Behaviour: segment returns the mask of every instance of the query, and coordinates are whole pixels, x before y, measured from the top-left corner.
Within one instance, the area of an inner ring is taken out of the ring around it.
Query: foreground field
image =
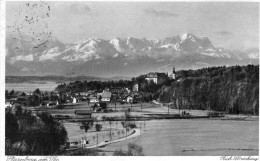
[[[231,121],[211,120],[206,119],[202,120],[162,120],[146,121],[145,132],[141,136],[122,142],[112,144],[100,149],[107,153],[105,155],[112,155],[113,151],[120,149],[126,149],[128,143],[135,143],[142,146],[144,154],[150,156],[198,156],[202,155],[206,156],[217,155],[258,155],[259,143],[258,121]]]
[[[213,155],[219,156],[220,155],[258,155],[259,132],[259,124],[258,117],[254,117],[244,120],[221,120],[213,118],[212,119],[172,120],[155,120],[142,122],[136,121],[137,128],[141,129],[141,135],[134,138],[111,144],[99,149],[107,155],[112,155],[115,150],[122,149],[126,149],[128,143],[135,143],[143,147],[144,154],[148,156],[189,156],[196,155],[194,156],[204,155],[208,156]],[[78,140],[85,136],[92,142],[98,140],[93,137],[97,135],[94,129],[93,129],[86,133],[82,130],[80,130],[79,123],[70,123],[68,124],[64,123],[71,140]],[[140,116],[151,113],[168,113],[168,108],[166,107],[156,106],[152,104],[143,104],[142,113],[140,110],[140,104],[136,104],[132,106],[131,116]],[[75,115],[74,112],[77,109],[89,109],[91,105],[89,106],[85,103],[84,103],[72,106],[66,106],[66,108],[61,110],[55,109],[47,109],[48,112],[55,114]],[[117,104],[117,112],[103,113],[93,113],[92,117],[98,118],[100,121],[103,116],[110,117],[115,117],[124,116],[124,109],[131,108],[130,104],[122,105]],[[99,132],[99,141],[109,140],[108,131],[110,125],[106,122],[99,122],[104,125],[100,134]],[[115,139],[126,135],[122,133],[118,136],[118,129],[122,129],[121,122],[113,122],[111,127],[112,127],[113,136]],[[192,110],[185,110],[193,115],[201,116],[205,116],[208,111]],[[179,109],[169,109],[170,114],[179,113]],[[232,116],[234,115],[219,119],[223,119],[236,117],[246,117],[244,116]],[[113,104],[108,104],[110,108],[114,109]]]

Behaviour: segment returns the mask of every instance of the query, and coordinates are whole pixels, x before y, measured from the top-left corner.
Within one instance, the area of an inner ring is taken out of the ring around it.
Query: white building
[[[162,83],[166,80],[167,80],[168,76],[166,73],[159,73],[155,72],[151,72],[147,74],[145,80],[147,80],[149,82],[154,82],[155,84]]]
[[[76,103],[77,101],[77,100],[74,96],[72,103]]]
[[[139,87],[138,83],[134,83],[133,86],[133,91],[139,92],[137,91],[139,91]]]

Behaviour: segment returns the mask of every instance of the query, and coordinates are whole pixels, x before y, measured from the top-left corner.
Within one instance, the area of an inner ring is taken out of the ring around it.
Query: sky
[[[153,39],[153,40],[173,36],[180,35],[186,33],[192,33],[198,36],[205,36],[209,38],[215,47],[222,47],[226,49],[230,49],[245,50],[259,47],[259,3],[253,2],[163,2],[89,2],[47,1],[50,8],[49,17],[44,20],[48,25],[48,30],[52,31],[52,36],[65,43],[69,43],[92,37],[97,37],[109,40],[118,37],[131,37]],[[12,25],[15,21],[19,21],[23,18],[16,15],[19,8],[26,12],[26,2],[6,2],[6,21],[7,25]],[[42,13],[41,8],[37,8],[36,14]],[[33,29],[36,30],[42,30],[40,26]]]

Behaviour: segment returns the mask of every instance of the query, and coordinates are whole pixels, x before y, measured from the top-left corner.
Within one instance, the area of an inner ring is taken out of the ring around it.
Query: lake
[[[6,83],[5,85],[5,89],[11,91],[9,90],[21,91],[28,92],[32,92],[36,89],[38,88],[42,91],[51,91],[55,89],[58,85],[56,82],[46,82],[46,84],[34,83]]]
[[[99,149],[105,150],[107,155],[112,155],[112,151],[119,149],[127,150],[127,143],[135,143],[143,147],[143,151],[146,156],[204,156],[243,155],[247,156],[250,155],[258,155],[259,143],[259,121],[231,121],[198,119],[200,120],[160,120],[146,121],[145,129],[145,133],[141,134],[141,136],[125,141],[109,145]],[[140,126],[140,122],[136,124]]]

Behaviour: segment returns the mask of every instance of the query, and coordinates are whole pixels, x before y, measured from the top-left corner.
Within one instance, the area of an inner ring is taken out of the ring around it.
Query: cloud
[[[223,36],[228,36],[233,35],[233,33],[228,31],[219,31],[217,32],[216,33]]]
[[[149,8],[142,11],[145,11],[143,12],[149,15],[155,16],[158,17],[177,17],[180,15],[171,12],[160,10],[158,11],[151,8]]]
[[[91,8],[89,8],[86,4],[80,3],[75,3],[69,6],[70,13],[71,12],[75,14],[83,14],[90,13],[91,12]]]

